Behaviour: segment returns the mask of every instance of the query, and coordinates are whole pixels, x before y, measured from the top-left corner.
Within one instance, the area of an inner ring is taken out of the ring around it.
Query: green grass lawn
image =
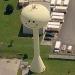
[[[18,57],[19,52],[20,53],[21,53],[25,54],[24,53],[28,54],[28,61],[31,63],[33,56],[33,42],[32,38],[20,37],[18,37],[18,36],[20,29],[21,25],[20,18],[20,14],[21,10],[18,10],[16,9],[17,3],[18,0],[11,0],[5,1],[1,0],[0,3],[0,56],[7,57]],[[71,61],[59,60],[49,60],[48,57],[49,51],[52,49],[48,46],[41,46],[41,55],[46,66],[46,71],[40,74],[32,74],[35,75],[75,75],[75,61]],[[9,2],[12,6],[13,4],[14,9],[14,12],[10,15],[4,15],[4,11],[6,6]],[[14,40],[13,46],[12,47],[8,47],[9,44],[11,40]],[[70,72],[70,74],[67,73]]]

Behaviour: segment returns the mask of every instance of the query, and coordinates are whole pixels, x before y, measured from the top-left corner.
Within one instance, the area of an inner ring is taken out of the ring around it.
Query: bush
[[[9,0],[5,0],[3,1],[7,1]]]
[[[28,59],[28,55],[26,54],[24,54],[23,59],[24,61],[24,59]]]
[[[4,12],[5,15],[8,15],[12,13],[14,9],[12,5],[8,4],[6,7],[5,11]]]
[[[11,40],[9,45],[8,46],[8,47],[12,47],[13,46],[13,42],[15,41]]]

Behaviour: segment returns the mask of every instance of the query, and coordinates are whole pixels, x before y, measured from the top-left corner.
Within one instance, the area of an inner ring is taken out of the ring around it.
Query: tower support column
[[[34,56],[33,61],[32,61],[30,70],[33,72],[38,73],[43,72],[45,69],[46,68],[40,56],[40,52],[39,43],[39,29],[35,28],[34,30],[33,28],[33,32],[34,44]]]

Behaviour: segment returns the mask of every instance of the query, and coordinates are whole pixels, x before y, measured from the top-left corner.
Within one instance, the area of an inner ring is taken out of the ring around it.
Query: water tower
[[[34,45],[34,56],[33,61],[32,61],[30,70],[33,72],[38,73],[45,71],[45,67],[46,68],[40,56],[39,40],[39,29],[42,28],[47,25],[48,22],[50,18],[50,13],[47,8],[40,4],[31,4],[22,9],[21,16],[21,21],[23,24],[24,25],[27,27],[32,29],[33,31]]]

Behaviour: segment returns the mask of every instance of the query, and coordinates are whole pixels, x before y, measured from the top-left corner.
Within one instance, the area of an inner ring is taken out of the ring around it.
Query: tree
[[[12,13],[14,9],[12,5],[8,4],[6,7],[5,11],[4,12],[5,15],[8,15]]]

